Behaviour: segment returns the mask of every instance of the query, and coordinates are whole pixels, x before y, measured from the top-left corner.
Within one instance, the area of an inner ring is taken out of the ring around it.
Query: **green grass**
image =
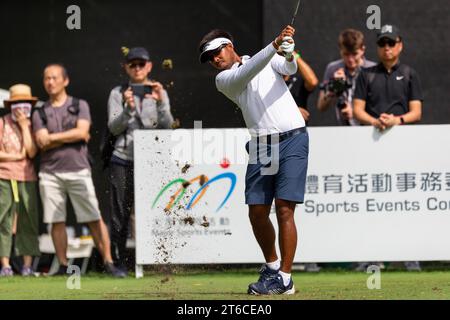
[[[47,277],[23,278],[18,276],[6,279],[0,279],[0,299],[108,299],[112,300],[121,299],[177,299],[210,300],[215,299],[230,300],[277,299],[301,300],[308,299],[444,299],[450,299],[450,271],[440,271],[413,273],[409,272],[381,272],[381,290],[368,290],[366,284],[369,274],[350,272],[331,272],[327,271],[316,274],[302,273],[294,273],[294,281],[298,292],[291,296],[257,297],[246,295],[247,284],[256,280],[257,272],[239,271],[216,271],[207,273],[199,272],[189,272],[167,276],[151,273],[142,279],[135,279],[131,277],[124,279],[115,279],[97,274],[92,274],[81,277],[81,290],[70,290],[66,288],[66,278],[60,277]]]

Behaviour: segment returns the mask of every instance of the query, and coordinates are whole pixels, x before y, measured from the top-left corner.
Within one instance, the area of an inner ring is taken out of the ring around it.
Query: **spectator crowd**
[[[16,256],[23,257],[20,275],[27,276],[33,275],[33,258],[40,256],[39,243],[39,201],[43,209],[43,222],[48,225],[60,268],[51,275],[63,275],[67,273],[68,263],[67,255],[68,239],[66,227],[68,197],[72,204],[77,222],[88,226],[96,247],[102,258],[105,272],[115,277],[126,277],[128,273],[126,246],[134,209],[134,184],[133,131],[143,129],[176,129],[180,123],[172,116],[169,96],[163,85],[150,77],[153,65],[147,50],[141,46],[124,50],[123,69],[128,79],[111,90],[107,104],[107,133],[102,144],[102,159],[108,172],[110,222],[107,226],[100,211],[92,176],[92,162],[88,149],[91,125],[90,107],[87,101],[68,93],[70,77],[64,65],[57,63],[48,64],[43,71],[43,85],[48,96],[47,101],[39,107],[30,87],[24,84],[15,84],[9,88],[9,97],[4,102],[6,114],[0,118],[0,242],[1,276],[13,276],[14,272],[10,262],[12,247]],[[310,121],[310,95],[318,86],[320,90],[316,106],[319,111],[334,108],[337,124],[345,126],[370,125],[382,131],[394,126],[417,123],[421,120],[423,96],[419,76],[413,68],[399,61],[404,46],[401,34],[397,26],[385,25],[377,32],[377,62],[365,59],[366,47],[363,32],[353,29],[342,30],[338,39],[338,48],[341,59],[329,63],[320,84],[316,74],[299,50],[293,53],[299,70],[294,76],[285,76],[285,80],[305,121]],[[410,270],[420,270],[419,262],[408,262],[404,265]],[[305,265],[307,271],[319,271],[319,265],[313,263]],[[368,262],[356,265],[357,270],[365,270]]]

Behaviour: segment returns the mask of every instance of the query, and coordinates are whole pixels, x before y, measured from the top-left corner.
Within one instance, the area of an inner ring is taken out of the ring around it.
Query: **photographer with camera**
[[[359,125],[358,121],[354,119],[353,114],[352,102],[357,78],[360,72],[361,68],[368,68],[377,64],[364,58],[365,51],[364,36],[360,31],[353,29],[346,29],[340,33],[338,42],[340,53],[342,59],[332,62],[327,67],[324,76],[324,80],[321,85],[318,103],[318,110],[325,111],[331,106],[335,106],[337,119],[340,125]]]
[[[153,66],[146,48],[137,47],[132,49],[122,48],[125,58],[123,67],[129,78],[129,82],[113,89],[110,94],[108,104],[108,128],[113,139],[111,154],[107,157],[103,156],[103,160],[106,162],[105,166],[109,167],[110,187],[111,225],[111,244],[112,254],[115,264],[126,273],[126,243],[128,234],[130,217],[134,204],[134,173],[133,150],[133,131],[141,129],[170,129],[178,126],[178,120],[174,121],[170,108],[169,98],[161,83],[148,79]]]

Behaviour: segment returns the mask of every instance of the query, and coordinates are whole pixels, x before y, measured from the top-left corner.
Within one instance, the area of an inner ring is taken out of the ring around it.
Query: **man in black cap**
[[[129,82],[115,88],[111,91],[108,103],[108,127],[112,137],[113,152],[108,159],[103,158],[108,162],[104,165],[109,167],[110,188],[111,224],[111,248],[114,261],[117,266],[126,271],[126,242],[128,234],[130,216],[133,208],[134,194],[133,130],[144,129],[163,129],[172,128],[175,124],[170,109],[170,103],[168,95],[161,83],[149,79],[148,77],[152,69],[152,63],[146,49],[139,47],[129,49],[122,48],[125,58],[123,66],[129,78]]]
[[[392,25],[384,25],[377,37],[378,54],[380,61],[379,65],[363,70],[357,82],[354,100],[354,112],[355,118],[363,124],[372,125],[382,131],[396,125],[410,124],[415,123],[421,120],[423,96],[419,77],[415,70],[408,66],[400,62],[400,56],[403,49],[403,42],[398,28]]]
[[[397,125],[412,124],[421,121],[423,96],[419,77],[415,70],[408,66],[400,62],[399,58],[403,49],[403,42],[398,28],[393,25],[384,25],[377,36],[378,55],[380,60],[379,64],[373,67],[363,70],[357,81],[356,89],[354,99],[354,116],[361,124],[372,125],[382,131]],[[419,262],[413,261],[405,263],[406,268],[410,271],[421,271]]]

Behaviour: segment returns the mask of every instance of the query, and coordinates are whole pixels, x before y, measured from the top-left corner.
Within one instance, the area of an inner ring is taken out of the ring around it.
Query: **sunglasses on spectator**
[[[380,40],[377,43],[378,47],[383,48],[387,45],[386,44],[390,47],[394,47],[396,44],[400,42],[401,41],[397,41],[390,39],[385,38]]]
[[[146,62],[144,61],[140,62],[130,63],[128,65],[129,68],[133,69],[137,67],[142,68],[144,68],[146,64]]]

